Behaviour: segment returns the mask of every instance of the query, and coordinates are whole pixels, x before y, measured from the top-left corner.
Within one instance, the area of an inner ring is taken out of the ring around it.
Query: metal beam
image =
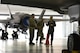
[[[52,16],[59,17],[63,17],[63,15],[42,15],[45,16]],[[9,16],[9,14],[0,14],[0,16]],[[37,16],[41,16],[39,15],[34,15]]]

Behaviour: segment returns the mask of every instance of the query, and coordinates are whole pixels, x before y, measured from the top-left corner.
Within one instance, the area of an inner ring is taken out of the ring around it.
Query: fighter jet
[[[10,18],[6,20],[0,20],[0,23],[3,23],[5,27],[5,31],[7,31],[7,28],[16,28],[17,30],[18,31],[24,34],[28,33],[26,32],[29,27],[29,22],[30,14],[23,13],[19,12],[17,12],[14,14],[12,14],[10,9],[8,5],[7,6],[9,10],[10,15],[9,13]],[[37,19],[37,23],[42,17],[45,24],[46,23],[49,21],[49,18],[43,18],[44,14],[46,11],[46,9],[43,9],[38,19],[35,18],[36,21]],[[69,21],[69,19],[53,19],[56,21]],[[35,16],[36,16],[36,15],[35,14]]]
[[[10,10],[8,4],[7,6],[9,10],[10,16],[10,18],[6,20],[0,20],[0,23],[3,23],[5,28],[5,31],[7,31],[7,28],[16,28],[18,32],[19,31],[23,33],[26,33],[26,29],[27,30],[29,25],[29,21],[30,15],[28,14],[18,12],[14,14],[12,14]]]
[[[10,18],[5,20],[0,20],[0,23],[3,23],[5,28],[5,31],[7,31],[7,28],[16,28],[17,30],[18,31],[24,34],[27,34],[27,32],[26,32],[29,27],[29,22],[30,14],[23,13],[19,12],[17,12],[14,14],[12,14],[10,9],[8,5],[7,6],[9,10],[10,15],[9,13]],[[40,16],[40,17],[44,17],[43,16],[45,12],[45,10],[43,10]]]

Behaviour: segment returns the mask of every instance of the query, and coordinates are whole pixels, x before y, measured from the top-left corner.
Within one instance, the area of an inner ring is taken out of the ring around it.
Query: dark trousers
[[[50,32],[52,33],[48,33],[48,35],[51,35],[51,41],[52,43],[53,39],[54,34],[53,36],[54,32]]]
[[[51,34],[51,41],[53,41],[53,31]]]
[[[30,28],[29,31],[30,35],[30,39],[29,40],[31,44],[34,38],[34,28]]]

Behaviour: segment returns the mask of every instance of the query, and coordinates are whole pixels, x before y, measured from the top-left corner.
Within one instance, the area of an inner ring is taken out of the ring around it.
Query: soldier
[[[34,29],[38,27],[37,26],[36,22],[34,18],[34,14],[32,14],[29,20],[30,26],[29,24],[29,29],[30,37],[29,42],[30,40],[29,44],[32,45],[34,45],[33,41],[32,43],[34,36]]]
[[[38,38],[40,35],[40,44],[42,44],[42,41],[44,38],[43,30],[44,24],[42,17],[37,23],[37,29],[38,29],[37,33],[36,44],[38,40]]]
[[[47,34],[46,45],[49,38],[50,33],[51,35],[51,44],[52,46],[53,38],[54,28],[56,25],[55,21],[51,18],[53,18],[53,16],[50,16],[50,19],[46,25],[49,26],[48,33]]]

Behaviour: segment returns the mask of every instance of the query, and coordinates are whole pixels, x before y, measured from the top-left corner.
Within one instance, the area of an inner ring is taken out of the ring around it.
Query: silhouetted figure
[[[6,39],[8,39],[8,32],[3,33],[5,34]]]
[[[47,35],[46,44],[49,43],[49,39],[48,41],[49,38],[50,33],[51,35],[51,44],[52,46],[53,38],[54,28],[56,25],[55,21],[51,18],[53,18],[53,16],[50,16],[50,19],[46,25],[49,26],[48,32]]]
[[[4,40],[8,39],[8,35],[7,37],[8,33],[9,32],[5,32],[4,30],[2,30],[2,34],[1,39]]]
[[[1,39],[4,39],[5,34],[4,36],[4,30],[2,30],[2,34]]]
[[[18,39],[18,35],[16,31],[13,31],[12,37],[14,38],[12,39]]]

